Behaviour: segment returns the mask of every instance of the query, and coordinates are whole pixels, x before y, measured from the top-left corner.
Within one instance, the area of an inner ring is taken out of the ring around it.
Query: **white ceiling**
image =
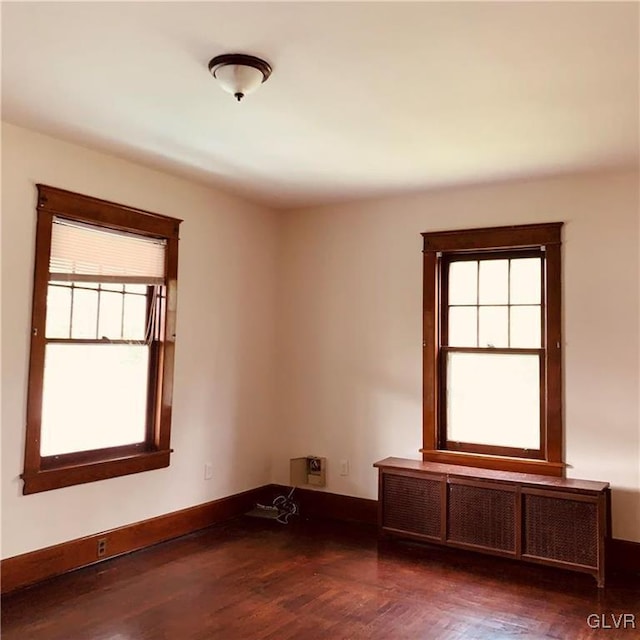
[[[638,163],[639,140],[639,5],[635,3],[488,3],[306,2],[286,3],[16,2],[2,5],[2,116],[8,121],[218,186],[275,207],[291,207],[456,184]],[[264,56],[274,67],[270,80],[240,104],[218,87],[206,68],[210,57],[232,51]]]

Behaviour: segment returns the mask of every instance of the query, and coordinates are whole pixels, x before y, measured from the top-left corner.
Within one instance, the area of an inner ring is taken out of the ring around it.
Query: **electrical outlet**
[[[102,557],[106,555],[107,549],[107,539],[105,538],[100,538],[97,542],[97,555],[98,557]]]
[[[349,474],[349,461],[350,460],[344,459],[340,461],[340,475],[343,476],[348,476]]]
[[[209,462],[204,464],[204,479],[207,480],[211,480],[213,476],[213,467],[212,463]]]

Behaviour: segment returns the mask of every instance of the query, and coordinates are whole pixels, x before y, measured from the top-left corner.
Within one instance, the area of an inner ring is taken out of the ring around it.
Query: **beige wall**
[[[639,294],[638,173],[607,173],[462,188],[292,212],[284,217],[281,253],[278,324],[280,445],[274,459],[274,480],[286,483],[289,456],[313,454],[328,457],[328,491],[374,499],[378,487],[372,462],[390,455],[417,458],[421,440],[421,338],[422,270],[420,233],[424,231],[564,220],[564,320],[566,455],[569,476],[610,481],[613,486],[614,536],[640,542]],[[350,460],[350,476],[339,476],[340,459]]]
[[[272,371],[274,352],[277,219],[276,214],[198,185],[3,123],[2,138],[2,554],[7,557],[204,502],[270,482],[270,435],[273,430],[274,389]],[[35,226],[36,182],[67,189],[185,219],[180,230],[179,291],[172,442],[175,451],[169,468],[27,496],[21,496],[26,390]],[[204,462],[213,463],[214,478],[204,481]]]

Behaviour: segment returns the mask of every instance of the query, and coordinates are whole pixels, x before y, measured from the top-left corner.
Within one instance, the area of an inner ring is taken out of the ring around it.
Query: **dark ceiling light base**
[[[224,54],[212,58],[208,65],[209,70],[224,90],[230,93],[239,101],[247,94],[253,91],[268,79],[272,71],[271,66],[265,61],[257,57],[245,54]]]

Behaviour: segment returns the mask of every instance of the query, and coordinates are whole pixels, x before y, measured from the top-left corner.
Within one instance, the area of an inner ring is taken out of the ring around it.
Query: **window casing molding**
[[[23,493],[28,494],[165,467],[169,465],[171,451],[170,447],[177,289],[178,241],[180,220],[47,186],[38,184],[37,222],[28,391],[27,399],[24,473],[20,476],[24,481]],[[155,376],[150,380],[146,435],[145,442],[87,451],[48,456],[41,456],[41,433],[43,389],[46,340],[45,333],[52,229],[54,216],[110,230],[133,233],[166,241],[165,266],[165,283],[166,309],[159,338],[153,345],[152,357],[156,359]]]
[[[424,233],[423,321],[423,447],[421,451],[424,460],[489,468],[508,471],[517,471],[556,476],[564,476],[563,447],[561,300],[561,237],[562,223],[540,224]],[[442,322],[443,286],[443,266],[448,260],[476,254],[494,258],[495,252],[516,253],[529,250],[541,251],[544,256],[542,284],[542,308],[541,391],[541,450],[524,457],[521,452],[506,449],[468,446],[461,451],[447,443],[442,414],[444,385],[443,374]]]

